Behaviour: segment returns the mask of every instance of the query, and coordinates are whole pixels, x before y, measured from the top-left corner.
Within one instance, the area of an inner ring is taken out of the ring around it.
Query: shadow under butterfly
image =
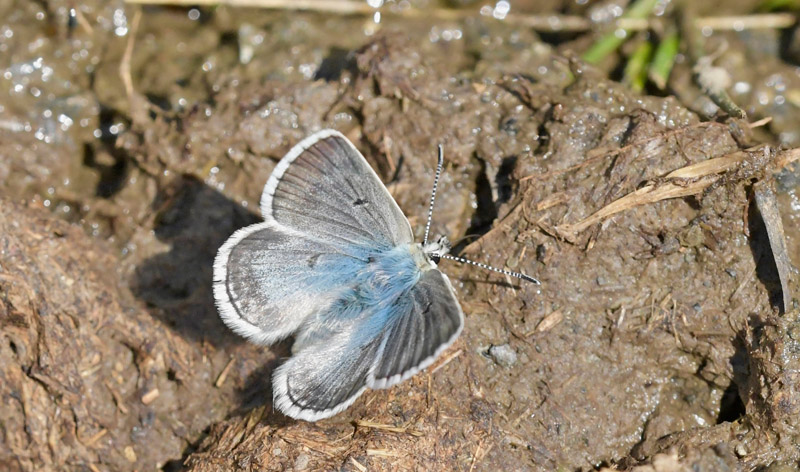
[[[220,247],[214,263],[214,297],[222,319],[232,330],[254,342],[269,345],[294,334],[292,356],[273,373],[274,405],[283,413],[298,420],[315,421],[335,415],[350,406],[366,388],[388,388],[426,368],[455,341],[463,328],[464,316],[449,279],[436,268],[442,258],[467,263],[539,284],[535,278],[449,255],[450,244],[445,236],[429,243],[428,238],[437,185],[444,160],[441,145],[424,240],[415,244],[410,224],[380,179],[354,145],[336,130],[322,130],[299,142],[278,164],[264,187],[260,205],[264,221],[238,230]]]

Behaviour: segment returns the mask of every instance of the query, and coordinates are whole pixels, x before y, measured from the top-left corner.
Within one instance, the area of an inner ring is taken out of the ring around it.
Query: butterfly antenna
[[[506,275],[522,279],[535,284],[540,285],[540,281],[527,275],[517,272],[497,268],[481,263],[473,261],[460,257],[452,256],[448,254],[445,254],[440,256],[442,258],[456,261],[462,263],[470,264],[482,268]]]
[[[432,219],[432,216],[437,188],[443,165],[443,146],[440,144],[438,147],[438,163],[433,186],[429,208],[429,212],[424,235],[423,246],[427,244],[428,237]]]

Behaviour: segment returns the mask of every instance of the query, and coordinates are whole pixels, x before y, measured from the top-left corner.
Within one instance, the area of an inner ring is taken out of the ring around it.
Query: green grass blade
[[[623,73],[623,81],[629,85],[634,90],[638,92],[643,91],[647,81],[647,66],[652,56],[653,50],[653,44],[649,41],[644,39],[637,47],[631,56],[629,57]]]
[[[653,59],[649,69],[649,79],[661,90],[665,90],[668,79],[675,62],[678,53],[680,42],[680,38],[677,32],[672,32],[663,38],[656,49]]]
[[[588,50],[583,53],[582,59],[589,63],[595,64],[601,61],[610,54],[618,49],[621,44],[626,40],[631,31],[619,28],[607,33],[590,46]],[[638,19],[646,19],[652,12],[659,0],[635,0],[621,18]]]

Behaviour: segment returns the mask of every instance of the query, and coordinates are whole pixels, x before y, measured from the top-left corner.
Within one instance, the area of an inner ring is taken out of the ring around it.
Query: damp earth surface
[[[768,180],[782,220],[788,256],[800,264],[800,174],[784,163],[800,143],[800,113],[792,101],[800,86],[791,34],[721,33],[708,37],[709,45],[727,43],[719,61],[739,83],[733,95],[752,121],[728,118],[690,84],[691,66],[676,65],[676,93],[638,94],[615,80],[614,70],[584,65],[574,53],[591,38],[576,34],[542,34],[480,14],[455,18],[325,14],[232,8],[138,7],[120,1],[17,1],[0,4],[0,362],[0,469],[12,471],[53,470],[535,470],[793,470],[799,465],[800,311],[783,303],[782,284],[754,186]],[[317,424],[291,420],[272,409],[272,370],[290,353],[291,340],[269,347],[253,346],[229,331],[218,318],[210,288],[215,250],[237,229],[258,221],[259,194],[276,162],[301,138],[329,126],[350,137],[384,181],[422,239],[438,144],[445,146],[445,170],[440,184],[432,233],[449,235],[457,255],[536,276],[540,286],[443,260],[439,267],[452,280],[467,318],[462,336],[434,366],[392,389],[367,392],[347,411]],[[551,1],[514,4],[529,14],[588,14],[587,2]],[[710,162],[726,166],[673,183],[664,176]],[[635,199],[649,188],[665,192],[669,185],[676,198]],[[731,2],[725,13],[751,12],[754,2]],[[594,221],[593,215],[622,200],[624,209]],[[772,122],[752,128],[750,122],[769,116]],[[466,0],[443,7],[476,8]]]

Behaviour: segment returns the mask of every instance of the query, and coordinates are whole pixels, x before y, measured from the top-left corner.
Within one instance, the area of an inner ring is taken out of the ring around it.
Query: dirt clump
[[[225,415],[225,395],[230,396],[232,388],[211,388],[217,375],[201,345],[174,335],[172,331],[142,308],[117,277],[115,251],[87,235],[81,228],[53,217],[43,209],[22,205],[4,198],[0,203],[0,341],[0,383],[2,428],[0,460],[3,470],[75,470],[84,469],[141,470],[159,468],[182,453],[205,425]]]

